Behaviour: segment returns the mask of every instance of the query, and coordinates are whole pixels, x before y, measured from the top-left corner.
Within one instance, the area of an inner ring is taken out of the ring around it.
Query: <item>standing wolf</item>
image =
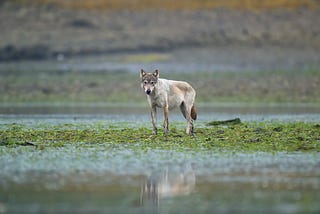
[[[169,110],[174,108],[179,107],[183,115],[187,121],[186,134],[193,134],[193,122],[197,117],[196,109],[194,104],[196,93],[192,86],[186,82],[170,80],[159,78],[159,72],[160,71],[156,70],[151,73],[148,73],[142,69],[141,70],[140,74],[141,80],[141,86],[146,94],[149,104],[151,108],[151,114],[153,129],[153,133],[157,135],[156,118],[156,108],[163,108],[164,112],[164,132],[167,136],[168,132],[168,118]]]

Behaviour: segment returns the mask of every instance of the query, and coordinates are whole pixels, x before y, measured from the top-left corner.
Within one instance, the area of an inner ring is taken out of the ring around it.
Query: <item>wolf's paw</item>
[[[153,129],[153,134],[156,135],[157,135],[157,129]]]

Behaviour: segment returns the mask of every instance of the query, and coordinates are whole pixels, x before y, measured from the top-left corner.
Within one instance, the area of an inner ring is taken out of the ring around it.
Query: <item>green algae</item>
[[[6,124],[0,131],[0,145],[5,146],[34,146],[40,149],[44,149],[47,147],[59,147],[72,144],[91,145],[103,145],[107,147],[116,148],[120,145],[142,150],[153,149],[181,149],[227,151],[233,151],[252,152],[256,151],[269,152],[285,151],[290,152],[296,151],[315,152],[320,152],[320,125],[314,123],[292,122],[288,123],[274,122],[247,122],[234,125],[221,125],[210,127],[204,127],[196,128],[194,137],[185,134],[183,129],[173,124],[168,137],[161,133],[155,136],[150,128],[142,127],[132,128],[123,126],[103,126],[100,124],[85,125],[63,124],[51,126],[45,126],[42,128],[31,128],[26,125],[14,124]]]

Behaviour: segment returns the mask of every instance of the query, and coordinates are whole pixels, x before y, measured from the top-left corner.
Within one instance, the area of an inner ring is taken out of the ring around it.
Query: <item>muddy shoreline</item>
[[[241,47],[250,49],[263,50],[267,47],[275,47],[286,51],[290,54],[305,52],[306,58],[320,56],[320,28],[316,20],[320,19],[320,14],[318,10],[303,9],[291,10],[246,11],[225,9],[182,11],[155,10],[133,11],[111,11],[107,12],[63,9],[51,5],[41,6],[37,5],[23,6],[7,2],[0,6],[0,26],[2,32],[0,44],[0,61],[59,59],[62,57],[81,56],[104,54],[171,51],[186,48],[198,47],[216,49],[227,49]],[[246,52],[254,57],[254,52]],[[241,53],[236,56],[241,57]]]

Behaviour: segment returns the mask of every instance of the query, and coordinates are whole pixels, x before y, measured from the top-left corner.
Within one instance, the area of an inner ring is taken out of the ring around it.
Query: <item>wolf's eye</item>
[[[144,85],[145,85],[149,82],[146,81],[144,81]]]
[[[151,84],[154,85],[156,83],[153,81],[151,81]]]

